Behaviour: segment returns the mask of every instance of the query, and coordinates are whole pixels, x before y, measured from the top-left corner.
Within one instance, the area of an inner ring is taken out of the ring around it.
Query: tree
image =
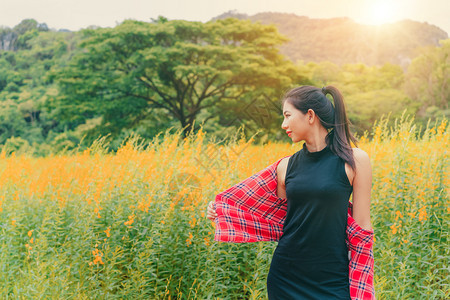
[[[128,20],[116,27],[84,31],[86,39],[80,44],[84,50],[74,57],[68,66],[53,75],[59,80],[60,96],[54,101],[55,115],[73,129],[91,118],[102,117],[102,123],[91,132],[91,137],[96,138],[95,134],[105,134],[118,135],[123,128],[132,128],[150,116],[155,108],[168,112],[168,117],[179,121],[185,135],[191,130],[195,119],[201,112],[218,106],[223,101],[240,100],[256,91],[279,90],[288,86],[297,75],[294,66],[279,53],[278,46],[287,40],[279,34],[274,26],[268,26],[230,18],[206,23],[177,20],[171,21],[161,17],[151,23]],[[211,119],[215,115],[210,115],[204,121]]]
[[[12,29],[5,27],[0,27],[0,50],[12,50],[16,51],[22,49],[30,49],[27,46],[27,42],[37,36],[39,32],[43,32],[49,31],[48,26],[44,23],[39,23],[33,19],[24,19],[17,25]]]
[[[407,71],[405,83],[405,92],[413,99],[422,104],[422,113],[428,107],[435,107],[441,110],[447,110],[448,113],[450,98],[450,39],[445,40],[441,40],[441,47],[430,47],[426,49],[417,57],[413,60]]]
[[[26,123],[22,116],[17,108],[17,104],[10,100],[5,101],[0,101],[0,144],[4,143],[8,138],[16,136],[17,137],[25,134],[26,130]]]
[[[4,143],[8,138],[19,135],[30,143],[41,143],[46,139],[48,132],[53,127],[53,120],[48,118],[48,112],[44,108],[49,95],[53,95],[55,89],[54,84],[47,76],[50,69],[58,68],[71,54],[69,50],[69,44],[74,38],[73,34],[65,32],[36,31],[35,26],[42,26],[35,21],[31,20],[27,22],[23,22],[15,27],[19,32],[25,32],[21,37],[30,32],[37,33],[26,40],[22,48],[15,51],[0,51],[0,126],[0,143]],[[32,29],[27,31],[27,27]]]

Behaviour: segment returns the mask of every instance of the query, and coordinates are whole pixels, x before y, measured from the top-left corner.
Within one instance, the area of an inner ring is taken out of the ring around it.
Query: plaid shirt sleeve
[[[276,169],[279,163],[285,156],[264,169],[216,195],[214,204],[217,215],[215,222],[215,241],[239,243],[266,241],[276,241],[280,239],[287,210],[287,200],[277,196],[277,180]],[[346,243],[349,249],[350,258],[349,263],[349,273],[350,295],[352,300],[369,299],[376,300],[373,282],[374,274],[373,238],[374,232],[361,228],[352,217],[352,203],[349,201]]]
[[[255,174],[220,193],[215,198],[215,207],[217,215],[215,221],[216,225],[215,232],[215,241],[240,243],[264,241],[278,241],[282,234],[283,223],[286,215],[287,205],[286,199],[279,198],[276,193],[277,181],[276,168],[283,157],[275,163]]]
[[[347,229],[347,244],[349,248],[351,256],[349,263],[349,271],[350,293],[351,299],[375,299],[374,280],[374,263],[373,246],[374,230],[367,230],[359,226],[353,218],[352,215],[353,204],[349,201]]]

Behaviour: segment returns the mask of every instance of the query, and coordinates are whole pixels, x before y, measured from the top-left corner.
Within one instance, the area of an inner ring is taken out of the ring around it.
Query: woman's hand
[[[211,220],[212,221],[214,221],[217,216],[217,214],[214,208],[214,201],[210,201],[207,209],[207,218]]]

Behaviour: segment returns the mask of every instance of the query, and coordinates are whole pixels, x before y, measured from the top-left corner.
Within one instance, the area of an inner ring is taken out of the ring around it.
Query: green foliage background
[[[109,152],[103,140],[91,145],[89,153],[40,159],[28,156],[9,157],[0,161],[2,191],[0,198],[0,293],[4,298],[113,299],[266,299],[266,279],[276,242],[245,243],[241,244],[214,242],[214,226],[205,216],[207,204],[218,192],[246,178],[238,169],[228,167],[228,163],[238,164],[253,174],[294,149],[284,143],[249,147],[236,161],[228,162],[216,155],[217,164],[210,171],[220,175],[220,179],[211,181],[211,175],[193,158],[207,145],[195,135],[183,140],[178,136],[165,132],[162,145],[155,140],[144,148],[139,139],[132,139],[116,154]],[[402,117],[390,131],[384,119],[369,133],[373,140],[364,144],[364,149],[371,153],[374,169],[371,214],[374,231],[375,285],[377,299],[448,299],[450,295],[448,283],[449,232],[448,165],[448,123],[429,124],[421,137],[412,121]],[[174,183],[179,169],[195,174],[200,183],[193,181]],[[37,180],[46,192],[28,195]],[[103,264],[93,264],[95,249],[101,251]],[[79,175],[68,175],[72,180],[58,177],[70,171],[73,167]],[[222,148],[229,154],[236,145],[231,143]],[[246,167],[241,161],[257,162]],[[101,205],[100,218],[94,210]],[[89,188],[82,192],[83,180]],[[125,224],[134,215],[133,224]],[[201,155],[202,163],[208,164]]]
[[[49,30],[46,24],[28,18],[13,28],[0,28],[0,73],[0,147],[6,147],[7,151],[31,152],[40,156],[78,148],[85,149],[97,138],[104,136],[110,141],[111,150],[115,151],[126,137],[135,134],[150,140],[163,130],[184,128],[184,136],[192,130],[196,132],[202,123],[206,131],[223,139],[231,135],[243,124],[246,136],[256,135],[255,141],[289,141],[280,128],[282,117],[279,101],[283,93],[292,87],[305,84],[318,86],[333,85],[342,90],[353,131],[361,137],[382,114],[397,117],[405,110],[416,117],[416,122],[424,128],[427,119],[436,120],[449,115],[450,88],[449,84],[450,40],[441,40],[439,45],[430,45],[428,41],[445,36],[441,31],[413,23],[397,24],[391,35],[399,37],[413,29],[424,33],[412,44],[401,39],[397,44],[415,49],[405,53],[413,58],[408,66],[390,63],[380,58],[368,65],[358,62],[360,55],[355,55],[353,64],[338,58],[339,53],[351,53],[356,46],[339,42],[340,51],[330,51],[331,39],[326,51],[319,46],[324,42],[305,37],[292,41],[292,31],[302,22],[315,30],[338,24],[344,32],[355,30],[372,32],[344,19],[334,19],[319,25],[308,19],[283,18],[276,14],[264,14],[251,17],[230,14],[228,19],[226,14],[209,22],[169,21],[164,16],[150,22],[126,21],[113,28],[89,28],[76,32]],[[314,57],[305,56],[301,59],[283,55],[288,45],[303,53],[305,44],[318,54]],[[399,49],[389,46],[386,39],[387,53],[400,55]],[[323,61],[324,57],[329,57],[332,61]]]
[[[195,132],[201,127],[210,135],[221,140],[234,135],[243,124],[247,136],[256,134],[256,142],[290,142],[280,128],[282,117],[278,100],[288,88],[301,84],[334,85],[343,92],[349,116],[357,135],[371,137],[373,123],[384,115],[393,116],[383,124],[383,138],[374,142],[383,144],[373,156],[382,155],[382,150],[394,149],[390,143],[400,136],[401,150],[378,164],[379,170],[389,170],[383,176],[375,172],[374,181],[380,187],[375,190],[374,228],[378,228],[376,247],[376,282],[379,299],[405,298],[448,299],[448,196],[445,192],[447,153],[428,126],[430,122],[438,122],[450,114],[448,104],[450,99],[449,68],[450,40],[444,38],[439,45],[426,46],[422,43],[407,53],[414,56],[407,68],[384,59],[394,50],[388,43],[380,55],[364,64],[359,62],[353,44],[346,48],[345,43],[329,46],[336,29],[331,30],[316,44],[307,39],[302,44],[310,55],[289,60],[280,50],[287,41],[275,27],[238,19],[215,20],[207,23],[168,20],[161,17],[151,22],[127,21],[113,28],[90,28],[77,32],[53,31],[33,20],[25,20],[13,28],[0,28],[0,147],[13,164],[12,152],[43,156],[96,149],[95,159],[105,159],[107,151],[116,151],[127,137],[134,135],[153,141],[154,150],[163,154],[168,150],[157,144],[174,139],[173,135],[159,135],[185,127]],[[62,209],[55,204],[51,193],[40,199],[29,199],[9,181],[2,196],[0,250],[0,294],[12,297],[47,298],[101,298],[150,297],[163,299],[169,295],[205,299],[219,298],[235,299],[264,297],[266,276],[275,243],[237,245],[214,243],[207,245],[202,240],[211,236],[211,223],[201,216],[207,204],[192,212],[177,210],[168,219],[167,183],[152,184],[157,192],[148,212],[133,210],[131,206],[144,196],[149,185],[140,177],[145,169],[135,168],[131,160],[129,185],[113,187],[112,194],[102,196],[102,218],[93,218],[92,209],[81,199],[73,199]],[[424,173],[435,187],[418,200],[421,186],[416,166],[425,162]],[[407,242],[392,234],[391,228],[397,210],[402,210],[405,218],[402,226]],[[107,264],[89,266],[95,244],[100,242]],[[429,218],[424,224],[404,212],[415,212],[426,204]],[[194,217],[201,222],[192,230],[195,238],[190,246],[186,245],[188,221]],[[397,122],[395,118],[406,112],[415,116],[415,124]],[[31,241],[26,232],[33,229],[36,240],[31,254],[23,246]],[[179,168],[177,160],[160,163],[161,168]],[[132,228],[123,224],[132,213],[137,213]],[[404,140],[406,133],[417,134],[410,145]],[[349,23],[340,19],[339,24],[347,33]],[[111,237],[106,242],[104,230],[111,226]],[[97,143],[99,137],[108,141],[106,149]],[[215,186],[203,200],[210,199],[217,191]],[[321,26],[312,23],[310,29],[320,30]],[[335,53],[335,60],[323,60]],[[384,179],[395,184],[383,184]],[[236,179],[239,174],[228,174]]]

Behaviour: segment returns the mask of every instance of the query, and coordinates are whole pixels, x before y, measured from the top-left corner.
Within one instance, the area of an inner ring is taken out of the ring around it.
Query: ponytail
[[[343,97],[337,88],[330,86],[326,86],[321,89],[311,86],[301,86],[292,89],[285,94],[282,101],[289,100],[292,105],[305,114],[311,108],[318,117],[322,126],[329,131],[325,139],[327,144],[334,153],[340,157],[351,166],[353,170],[357,170],[353,155],[353,150],[351,146],[352,141],[357,148],[357,139],[351,133],[349,129],[350,122],[347,117]],[[334,104],[326,97],[327,93],[332,96]]]
[[[349,129],[349,125],[351,124],[346,115],[346,111],[345,106],[342,95],[337,88],[331,86],[327,86],[322,88],[322,92],[325,96],[329,93],[332,97],[334,102],[334,127],[330,136],[331,140],[330,147],[335,153],[349,163],[354,171],[356,167],[353,155],[353,151],[351,145],[352,141],[357,148],[357,140],[351,133]]]

